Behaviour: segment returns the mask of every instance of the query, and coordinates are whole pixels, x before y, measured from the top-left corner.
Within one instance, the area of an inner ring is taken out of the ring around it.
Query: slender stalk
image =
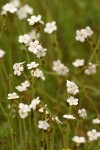
[[[25,120],[23,120],[24,131],[25,137],[25,145],[27,149],[27,132]]]
[[[96,52],[97,51],[100,44],[100,36],[96,46],[95,47],[92,54],[91,55],[88,62],[92,62],[91,61],[93,58]]]

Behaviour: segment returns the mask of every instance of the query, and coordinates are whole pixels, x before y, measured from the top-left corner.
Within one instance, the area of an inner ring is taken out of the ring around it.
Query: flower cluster
[[[76,95],[79,91],[78,87],[75,83],[68,80],[67,81],[66,85],[67,87],[67,92],[71,94]]]
[[[48,33],[49,34],[50,34],[57,30],[56,22],[54,21],[46,23],[44,30],[44,32]]]
[[[62,116],[64,117],[62,118],[69,119],[76,119],[73,115],[69,114],[70,115],[66,114]]]
[[[78,99],[73,97],[74,96],[70,96],[67,100],[67,102],[68,102],[70,106],[75,105],[79,104],[78,103]]]
[[[50,126],[46,120],[39,120],[38,123],[38,128],[40,129],[47,130]]]
[[[30,106],[31,109],[36,110],[37,105],[39,104],[41,100],[40,99],[38,96],[37,98],[32,100]]]
[[[27,46],[28,46],[30,41],[31,41],[31,37],[27,34],[23,34],[25,35],[20,35],[19,38],[19,43],[22,43],[26,45]]]
[[[42,78],[40,79],[45,80],[44,74],[43,74],[42,70],[38,69],[34,70],[36,71],[32,70],[31,73],[31,75],[37,78]]]
[[[85,137],[74,136],[72,139],[74,142],[78,144],[85,143],[86,141]]]
[[[93,33],[93,32],[90,27],[86,27],[85,29],[77,30],[76,33],[76,37],[75,38],[77,41],[84,42],[86,38],[91,37]]]
[[[20,7],[18,11],[17,10],[17,15],[20,20],[26,19],[28,16],[28,15],[32,15],[33,13],[33,8],[31,7],[27,4],[23,5],[25,6]]]
[[[96,118],[92,120],[92,123],[95,124],[100,124],[100,119]]]
[[[39,42],[38,40],[33,41],[35,42],[31,41],[29,44],[29,46],[28,50],[33,53],[39,58],[44,57],[46,54],[47,49],[42,47]]]
[[[26,118],[28,116],[28,112],[30,112],[30,108],[27,104],[19,103],[19,114],[22,119]]]
[[[14,75],[20,76],[24,70],[23,64],[25,63],[23,62],[19,63],[15,63],[13,66],[14,71]]]
[[[53,62],[53,71],[54,71],[58,74],[63,76],[67,74],[69,71],[68,67],[61,63],[61,62],[58,58],[58,60]]]
[[[8,99],[11,100],[18,99],[19,97],[17,93],[15,92],[11,93],[8,94]]]
[[[92,141],[97,140],[100,136],[100,132],[97,132],[96,129],[92,129],[92,130],[87,132],[87,135],[90,141]]]
[[[7,4],[3,5],[1,13],[2,15],[6,15],[8,12],[12,14],[14,14],[17,10],[17,9],[13,3],[9,2],[10,3],[5,3]]]
[[[36,67],[40,65],[39,64],[35,62],[31,62],[30,64],[27,64],[27,69],[32,70],[36,68],[38,68]]]
[[[74,65],[72,66],[79,67],[80,67],[84,65],[84,59],[76,59],[72,64]]]
[[[85,74],[89,75],[93,74],[96,74],[96,66],[98,65],[90,63],[89,62],[88,67],[85,71]]]
[[[22,83],[20,84],[22,85],[16,86],[16,89],[20,92],[22,92],[27,91],[27,90],[30,86],[29,80],[28,82],[27,80]]]
[[[87,114],[85,109],[83,108],[81,109],[79,109],[78,112],[79,116],[84,119],[85,117],[86,119]]]
[[[36,23],[44,24],[44,23],[41,19],[41,15],[36,16],[34,15],[32,16],[30,16],[32,17],[27,19],[27,20],[29,23],[29,25],[33,25],[31,26],[38,24]]]

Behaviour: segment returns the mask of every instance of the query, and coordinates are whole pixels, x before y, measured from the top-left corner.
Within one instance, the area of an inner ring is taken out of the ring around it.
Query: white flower
[[[84,42],[86,38],[91,37],[93,33],[93,32],[90,27],[86,27],[85,29],[77,30],[76,33],[76,37],[75,38],[77,41]]]
[[[74,65],[72,66],[79,67],[84,65],[84,59],[76,59],[72,64]]]
[[[19,114],[22,119],[26,118],[28,116],[28,112],[30,112],[30,108],[27,104],[19,103]]]
[[[15,87],[19,92],[21,92],[27,91],[27,88],[24,86],[20,85]]]
[[[42,78],[40,79],[45,80],[44,74],[43,74],[42,70],[38,69],[37,68],[34,72],[32,69],[31,74],[31,75],[37,78]]]
[[[13,100],[14,99],[18,99],[19,97],[16,92],[12,92],[14,93],[9,93],[8,95],[8,99],[12,99]]]
[[[19,109],[22,109],[28,112],[30,112],[30,108],[27,104],[19,103]]]
[[[30,87],[30,84],[28,80],[27,80],[22,83],[20,84],[23,86],[27,88]]]
[[[15,63],[13,66],[14,71],[14,75],[16,75],[20,76],[24,69],[23,65],[23,61],[22,63]]]
[[[41,19],[41,15],[36,16],[34,15],[32,16],[30,16],[32,17],[26,20],[29,22],[29,25],[35,25],[37,23],[44,24],[44,23]]]
[[[78,113],[81,118],[85,119],[87,115],[86,111],[83,107],[83,109],[78,110]]]
[[[27,81],[25,81],[22,83],[20,84],[22,85],[16,86],[16,89],[20,92],[28,91],[27,90],[27,88],[31,86],[30,85],[29,81],[25,80]]]
[[[17,10],[17,8],[13,5],[15,4],[9,3],[5,3],[7,4],[3,5],[1,14],[4,15],[8,13],[6,12],[12,13],[12,14],[16,12]]]
[[[38,128],[40,129],[47,130],[50,126],[46,120],[39,120],[38,123]]]
[[[86,29],[87,34],[90,38],[93,34],[93,32],[89,26],[87,26]]]
[[[66,85],[67,87],[67,92],[71,94],[76,95],[79,91],[78,87],[75,83],[68,80],[67,81]]]
[[[38,96],[37,98],[32,100],[30,105],[30,109],[31,108],[34,110],[36,110],[37,105],[40,103],[40,100]]]
[[[64,116],[63,114],[63,118],[68,119],[76,119],[73,115],[69,114],[65,114]]]
[[[56,22],[54,21],[46,23],[46,25],[44,31],[45,32],[49,34],[50,34],[57,30]]]
[[[60,75],[64,76],[65,75],[69,72],[69,71],[68,67],[61,63],[61,62],[58,58],[58,60],[53,62],[53,71],[54,71]]]
[[[40,45],[38,40],[33,41],[35,42],[31,41],[29,44],[29,46],[28,50],[34,53],[35,55],[37,51],[37,50],[41,48],[43,46]]]
[[[92,130],[87,132],[87,135],[89,139],[89,141],[93,141],[98,139],[100,136],[100,132],[98,132],[94,129],[92,129]]]
[[[80,29],[82,30],[77,30],[76,33],[76,37],[75,37],[77,41],[84,42],[85,40],[86,37],[87,39],[87,33],[85,29]]]
[[[67,101],[71,107],[72,104],[73,105],[77,105],[78,103],[78,99],[71,96],[71,97],[68,98]]]
[[[100,119],[96,118],[92,120],[92,123],[95,124],[100,124]]]
[[[3,58],[5,54],[5,50],[4,52],[1,48],[0,51],[0,58]]]
[[[28,116],[28,112],[23,109],[19,109],[19,114],[22,119],[26,118]]]
[[[31,7],[27,4],[26,4],[20,8],[17,12],[18,18],[21,20],[26,19],[28,16],[28,14],[31,15],[33,14],[33,8]]]
[[[36,56],[39,58],[44,57],[46,54],[47,49],[42,47],[39,49],[38,50],[36,53]]]
[[[25,35],[20,35],[19,38],[19,43],[22,43],[26,45],[27,47],[30,41],[31,41],[31,37],[27,34],[23,34]]]
[[[72,139],[75,143],[79,144],[84,143],[86,142],[85,137],[74,136]]]
[[[96,66],[98,65],[90,63],[89,63],[88,67],[85,71],[85,74],[89,75],[94,74],[96,74]]]
[[[63,124],[59,119],[58,116],[54,116],[56,117],[52,117],[52,120],[54,120],[58,123]]]
[[[43,107],[42,107],[38,110],[40,113],[44,113],[44,111],[47,115],[48,114],[50,113],[45,109],[47,108],[47,104]]]
[[[32,40],[29,44],[29,46],[28,50],[34,53],[38,58],[43,57],[47,54],[46,53],[47,49],[42,47],[39,43],[38,39],[37,41],[36,39],[33,43]]]
[[[31,62],[30,64],[27,64],[27,68],[29,69],[33,69],[37,67],[38,65],[39,67],[39,64],[35,62]]]

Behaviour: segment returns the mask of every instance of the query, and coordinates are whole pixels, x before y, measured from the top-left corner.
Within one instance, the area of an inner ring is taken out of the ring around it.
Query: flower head
[[[38,110],[40,113],[44,113],[44,111],[47,115],[48,114],[50,113],[45,109],[47,108],[47,104],[43,107],[42,107]]]
[[[87,114],[85,109],[83,108],[84,109],[79,109],[78,112],[79,116],[84,119],[86,118]]]
[[[84,59],[76,59],[72,64],[74,65],[72,66],[79,67],[80,67],[84,65]]]
[[[53,62],[53,71],[54,71],[58,74],[63,76],[67,74],[69,71],[68,67],[61,63],[61,62],[58,58],[58,60]]]
[[[34,71],[32,69],[31,74],[31,75],[37,78],[41,78],[44,82],[45,79],[44,75],[42,71],[43,70],[37,69]]]
[[[92,120],[92,123],[95,124],[100,124],[100,119],[96,118]]]
[[[39,67],[39,64],[35,62],[31,62],[30,64],[27,64],[27,68],[31,70],[32,69],[37,68],[38,65]]]
[[[29,25],[35,25],[37,23],[44,24],[44,23],[41,19],[41,15],[36,16],[34,15],[32,16],[30,16],[32,17],[26,20],[29,22]]]
[[[26,45],[27,47],[30,41],[31,41],[31,37],[27,34],[23,34],[25,35],[20,35],[19,38],[19,43],[22,43]]]
[[[30,108],[27,104],[19,103],[19,114],[22,119],[26,118],[28,116],[28,112],[30,112]]]
[[[80,29],[82,30],[77,30],[76,33],[76,37],[75,37],[77,41],[84,42],[87,37],[87,33],[85,29]]]
[[[13,3],[5,3],[7,4],[3,5],[1,14],[4,15],[8,14],[6,13],[8,12],[12,14],[14,14],[17,10],[17,9],[14,5]]]
[[[17,11],[17,15],[20,20],[26,19],[28,16],[28,15],[32,15],[33,13],[33,8],[31,7],[27,4],[23,5],[25,6],[19,7],[21,8]]]
[[[57,30],[56,22],[54,21],[50,22],[48,22],[45,27],[44,32],[48,33],[49,34],[50,34]]]
[[[92,141],[97,140],[100,136],[100,132],[97,132],[96,129],[92,129],[92,130],[87,132],[87,135],[90,141]]]
[[[98,65],[90,63],[89,63],[88,67],[85,71],[86,76],[87,75],[96,74],[96,66]]]
[[[39,43],[39,41],[37,40],[33,41],[35,42],[31,41],[29,44],[29,46],[28,50],[32,52],[39,58],[44,57],[46,54],[47,49],[42,47]]]
[[[78,103],[78,99],[73,97],[74,96],[72,96],[68,98],[67,101],[71,107],[71,105],[77,105]]]
[[[88,36],[91,37],[93,34],[93,32],[89,26],[88,26],[85,28]]]
[[[77,30],[76,33],[76,37],[75,38],[77,41],[84,42],[86,38],[91,37],[93,33],[93,32],[90,27],[86,27],[85,29]]]
[[[16,92],[12,92],[14,93],[9,93],[8,95],[8,99],[14,100],[12,99],[18,99],[19,97]]]
[[[58,116],[54,116],[56,117],[52,117],[52,120],[55,120],[57,123],[62,124],[64,124],[59,120]]]
[[[76,95],[79,91],[78,87],[75,83],[68,80],[67,81],[66,85],[67,87],[67,92],[71,94]]]
[[[63,114],[63,118],[68,119],[73,119],[71,120],[76,119],[73,115],[69,114],[65,114],[64,116]]]
[[[86,142],[85,137],[74,136],[72,139],[75,143],[79,144],[84,143]]]
[[[40,103],[40,98],[38,96],[37,98],[32,100],[30,106],[31,109],[36,110],[37,105]]]
[[[50,126],[46,120],[39,120],[38,123],[38,128],[40,129],[47,130]]]
[[[16,75],[20,76],[24,70],[23,63],[24,62],[20,63],[15,63],[13,66],[14,71],[14,75]]]

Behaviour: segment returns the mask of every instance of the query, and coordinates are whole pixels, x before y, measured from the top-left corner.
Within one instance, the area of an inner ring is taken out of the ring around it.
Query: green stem
[[[25,137],[25,145],[27,148],[27,133],[25,120],[23,120],[24,131]]]
[[[91,61],[93,58],[96,52],[97,51],[100,44],[100,36],[96,46],[95,47],[91,56],[90,57],[88,62],[92,62]]]

